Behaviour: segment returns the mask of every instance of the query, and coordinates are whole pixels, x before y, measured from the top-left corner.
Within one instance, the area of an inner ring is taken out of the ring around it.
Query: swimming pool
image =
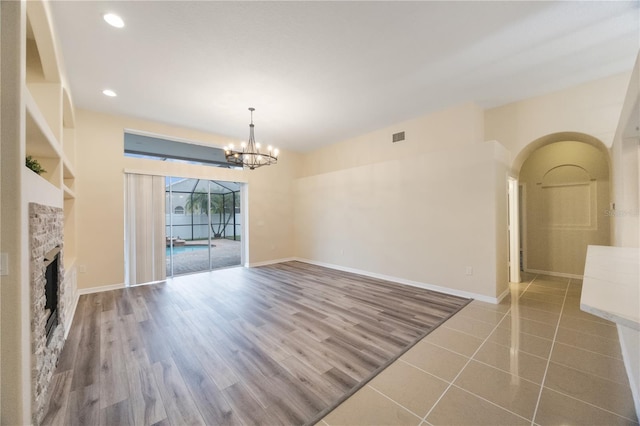
[[[195,245],[193,246],[174,246],[173,249],[173,254],[178,254],[199,251],[206,250],[209,248],[205,245]],[[171,250],[169,246],[166,249],[166,255],[168,256],[171,254]]]

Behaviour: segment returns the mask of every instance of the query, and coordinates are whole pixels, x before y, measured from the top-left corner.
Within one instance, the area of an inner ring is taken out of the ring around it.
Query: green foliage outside
[[[212,217],[217,214],[218,220],[215,225],[211,219],[211,228],[214,238],[222,238],[222,233],[233,217],[235,213],[233,207],[233,201],[232,196],[235,197],[235,205],[238,206],[240,205],[239,193],[230,193],[225,195],[223,204],[223,194],[212,194],[210,195],[206,192],[193,192],[189,198],[185,206],[186,211],[198,214],[205,214]]]

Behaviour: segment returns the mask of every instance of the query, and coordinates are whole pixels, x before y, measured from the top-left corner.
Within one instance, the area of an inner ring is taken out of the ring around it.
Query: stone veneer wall
[[[62,209],[33,203],[29,203],[29,210],[30,270],[31,318],[32,354],[31,364],[32,376],[32,420],[34,425],[38,425],[42,418],[47,400],[48,385],[54,372],[65,340],[64,335],[67,322],[67,307],[70,303],[71,293],[65,284],[63,239],[64,213]],[[58,278],[59,285],[58,294],[58,309],[59,321],[48,344],[45,329],[46,324],[45,309],[46,297],[45,293],[46,271],[44,260],[45,254],[56,247],[60,247]]]

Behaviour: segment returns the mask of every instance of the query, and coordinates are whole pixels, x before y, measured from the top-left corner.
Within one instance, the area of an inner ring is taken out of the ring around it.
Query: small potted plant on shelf
[[[46,172],[46,170],[42,167],[38,161],[31,156],[27,156],[26,159],[26,167],[33,171],[34,172],[39,175]]]

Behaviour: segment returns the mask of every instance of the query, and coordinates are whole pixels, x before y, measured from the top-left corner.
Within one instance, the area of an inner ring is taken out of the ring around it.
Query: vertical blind
[[[162,280],[166,279],[166,252],[165,229],[165,178],[161,176],[155,176],[127,173],[125,177],[126,190],[125,209],[125,235],[126,285],[133,285]]]

